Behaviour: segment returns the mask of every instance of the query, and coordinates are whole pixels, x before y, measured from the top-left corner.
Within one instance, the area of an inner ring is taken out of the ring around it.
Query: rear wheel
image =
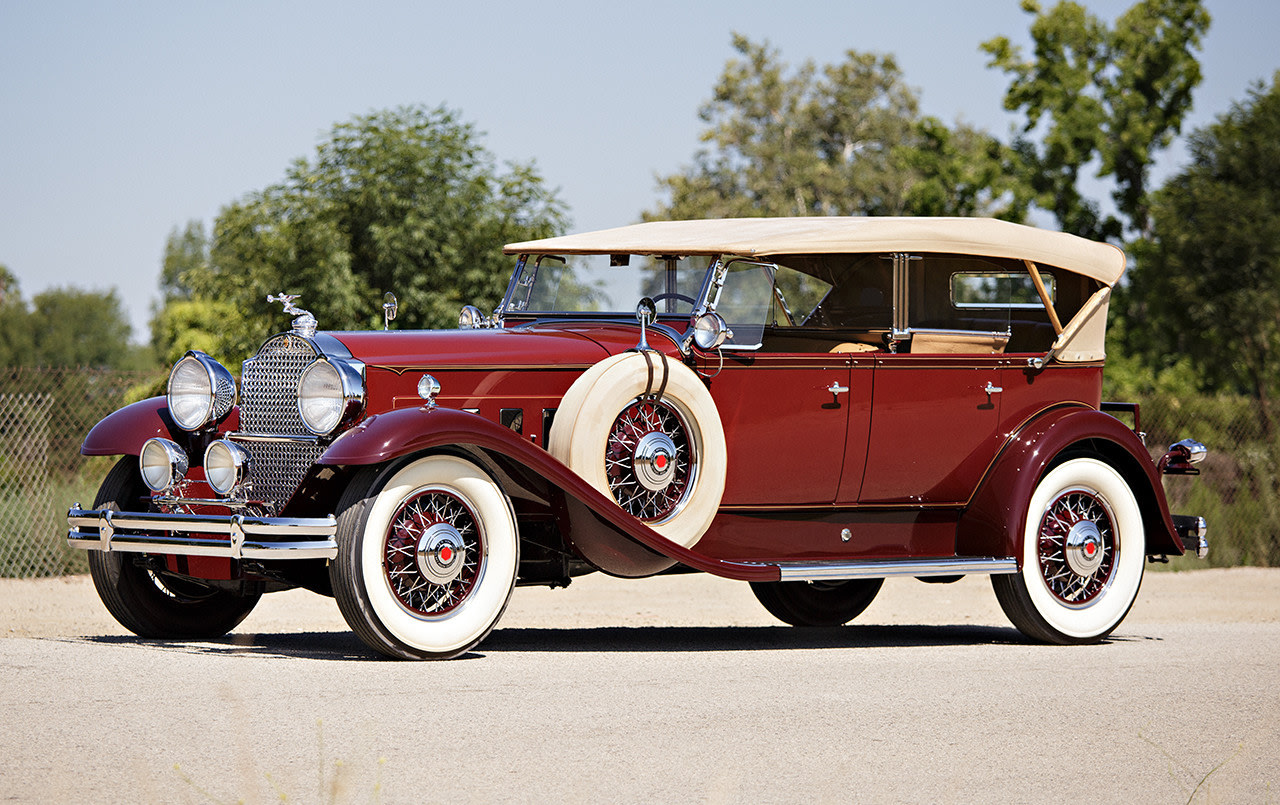
[[[140,637],[160,639],[204,639],[220,637],[238,625],[253,610],[262,593],[241,595],[202,584],[198,581],[148,569],[137,564],[138,555],[134,553],[90,551],[88,557],[91,576],[98,594],[111,615],[122,625]],[[95,508],[119,511],[146,511],[149,505],[149,493],[140,476],[136,458],[126,455],[112,469],[102,483],[95,502]]]
[[[1098,642],[1115,629],[1130,610],[1140,588],[1145,562],[1145,536],[1141,513],[1134,495],[1125,479],[1111,466],[1094,458],[1074,458],[1049,470],[1033,494],[1024,529],[1021,570],[1018,574],[992,576],[992,584],[1001,607],[1015,627],[1029,637],[1049,643],[1074,644]]]
[[[329,568],[335,598],[349,626],[369,647],[388,656],[407,659],[448,659],[469,650],[490,632],[505,609],[514,585],[519,556],[517,530],[510,504],[500,487],[481,469],[468,460],[451,455],[432,455],[390,468],[367,470],[356,479],[338,507],[338,556]]]
[[[766,610],[784,622],[796,626],[826,627],[843,625],[862,613],[872,602],[884,583],[882,578],[821,582],[751,582],[751,589]]]

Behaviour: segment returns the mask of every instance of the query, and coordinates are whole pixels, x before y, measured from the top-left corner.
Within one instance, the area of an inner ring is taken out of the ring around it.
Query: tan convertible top
[[[1079,273],[1112,287],[1125,269],[1125,256],[1119,248],[1067,234],[986,218],[870,217],[806,217],[802,218],[762,218],[659,221],[505,245],[504,253],[702,255],[732,254],[745,257],[790,254],[888,252],[956,253],[1029,260]]]

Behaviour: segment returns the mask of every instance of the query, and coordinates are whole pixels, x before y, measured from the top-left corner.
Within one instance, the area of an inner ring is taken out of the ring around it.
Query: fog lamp
[[[211,443],[205,452],[204,463],[206,479],[212,489],[220,496],[227,496],[244,485],[249,476],[251,457],[247,450],[227,440],[218,440]]]
[[[189,467],[189,460],[183,449],[171,440],[160,438],[150,438],[143,446],[139,457],[140,473],[145,484],[154,492],[164,492],[184,479]]]

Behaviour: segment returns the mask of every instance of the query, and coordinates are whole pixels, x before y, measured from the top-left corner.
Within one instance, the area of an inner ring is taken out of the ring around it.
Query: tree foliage
[[[1129,342],[1157,365],[1171,354],[1187,355],[1207,388],[1246,393],[1268,406],[1280,381],[1280,71],[1268,88],[1260,84],[1249,90],[1247,99],[1189,137],[1190,164],[1169,180],[1153,199],[1151,236],[1134,247],[1137,263],[1131,275],[1128,318],[1142,327],[1130,327]]]
[[[920,116],[918,99],[906,84],[893,57],[849,51],[842,62],[819,68],[810,60],[793,69],[783,62],[777,50],[735,34],[732,43],[739,56],[729,62],[699,114],[707,126],[692,165],[659,181],[668,200],[646,218],[678,218],[872,214],[987,215],[1020,219],[1026,200],[1005,168],[1011,153],[990,135],[963,125],[951,130],[939,120]]]
[[[1014,145],[1039,206],[1053,213],[1064,230],[1096,239],[1120,239],[1126,226],[1141,234],[1148,228],[1148,175],[1156,153],[1170,145],[1191,106],[1191,93],[1202,77],[1195,54],[1211,20],[1200,0],[1141,0],[1108,26],[1077,3],[1066,0],[1045,11],[1036,0],[1022,0],[1023,11],[1036,16],[1030,28],[1035,54],[1029,59],[1003,35],[981,45],[995,66],[1013,77],[1004,100],[1005,108],[1025,114],[1023,134]],[[1098,178],[1111,177],[1115,207],[1124,220],[1106,213],[1080,191],[1081,171],[1095,168]]]
[[[273,293],[300,294],[299,306],[310,310],[325,329],[382,327],[382,293],[393,290],[400,300],[399,326],[409,328],[452,326],[462,304],[497,305],[509,274],[509,261],[500,254],[503,243],[552,235],[564,228],[564,208],[531,164],[510,164],[500,173],[473,127],[445,108],[408,107],[375,112],[335,125],[310,159],[299,159],[288,170],[284,181],[226,206],[217,217],[207,251],[200,232],[189,227],[169,237],[162,282],[168,300],[153,324],[153,339],[170,354],[182,340],[206,343],[218,356],[234,361],[253,351],[265,336],[289,327],[289,318],[264,298]]]
[[[17,278],[0,263],[0,367],[75,367],[138,368],[146,359],[130,342],[131,327],[115,289],[107,291],[85,290],[75,288],[54,288],[37,294],[29,304],[23,299]]]

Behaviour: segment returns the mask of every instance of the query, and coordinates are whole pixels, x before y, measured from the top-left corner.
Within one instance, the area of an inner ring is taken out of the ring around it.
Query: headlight
[[[363,383],[358,372],[347,364],[320,358],[311,364],[303,373],[299,381],[298,392],[298,411],[304,425],[314,434],[322,436],[330,433],[351,416],[358,412],[363,403],[364,396]]]
[[[148,488],[155,492],[163,492],[182,480],[185,476],[188,469],[188,458],[184,451],[175,443],[167,439],[153,438],[145,442],[142,448],[139,460],[141,476]]]
[[[187,431],[194,431],[225,417],[235,403],[236,393],[234,379],[228,370],[205,353],[190,350],[172,369],[168,381],[167,392],[169,411],[177,425]]]
[[[250,454],[242,447],[226,440],[218,440],[211,443],[205,452],[204,463],[206,480],[216,493],[221,496],[228,495],[242,485],[248,477],[250,468]]]

